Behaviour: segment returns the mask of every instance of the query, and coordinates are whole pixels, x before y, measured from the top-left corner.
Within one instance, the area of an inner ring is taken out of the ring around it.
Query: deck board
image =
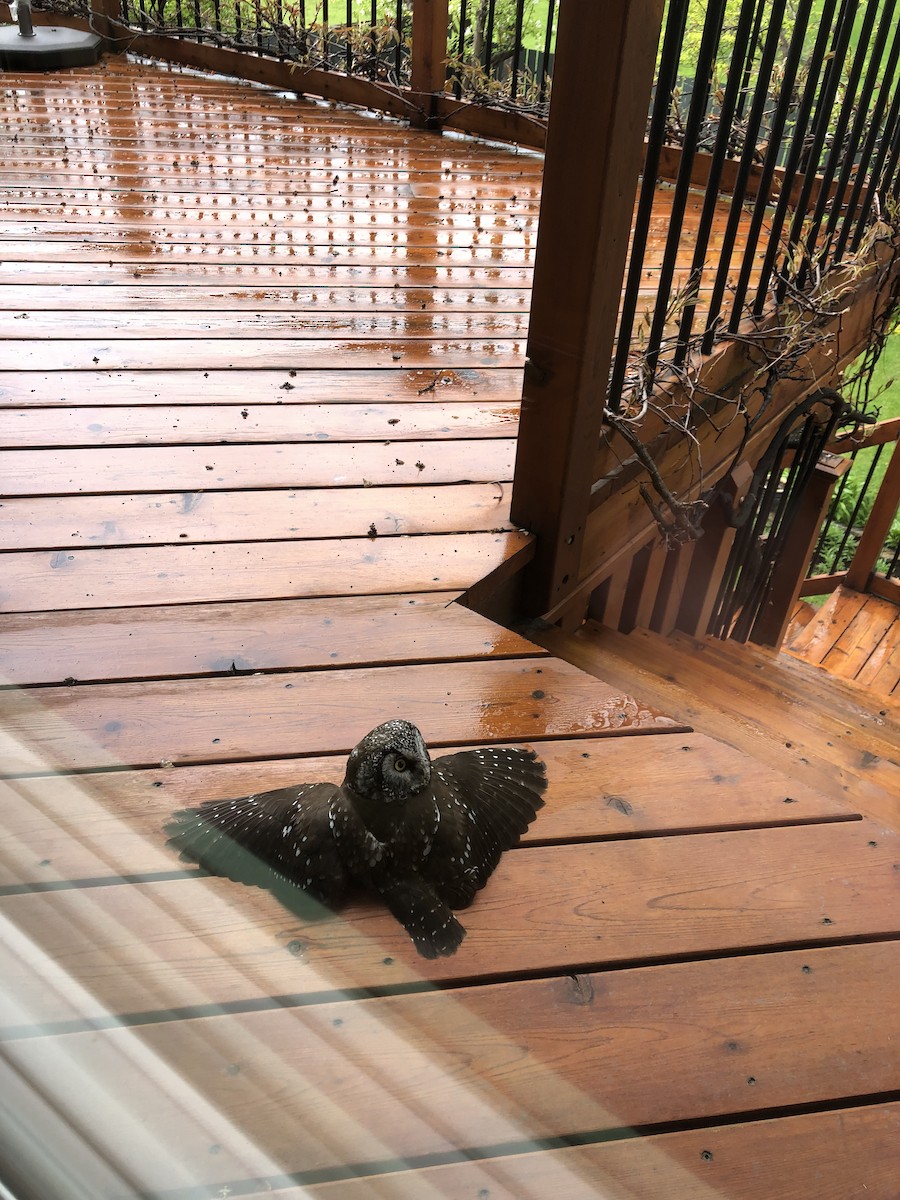
[[[514,1144],[531,1150],[534,1140],[577,1130],[605,1130],[810,1104],[841,1094],[890,1093],[900,1088],[900,1066],[892,1049],[900,1032],[897,1004],[871,1006],[871,981],[900,970],[900,942],[769,954],[308,1006],[28,1039],[5,1045],[8,1062],[57,1093],[61,1111],[77,1129],[114,1129],[108,1152],[113,1166],[137,1173],[153,1191],[192,1185],[198,1177],[212,1185],[287,1172],[314,1172],[353,1163],[389,1163],[470,1148]],[[128,1073],[134,1109],[125,1109],[103,1088]],[[175,1145],[179,1154],[161,1154],[158,1147]],[[149,1058],[155,1070],[135,1070]]]
[[[523,844],[640,838],[681,833],[854,821],[858,816],[844,804],[794,780],[787,795],[782,775],[712,739],[695,734],[671,737],[643,737],[640,748],[640,771],[636,773],[634,747],[625,739],[606,738],[598,742],[548,739],[532,745],[546,764],[552,785],[539,821],[523,836]],[[124,771],[27,777],[0,781],[6,838],[0,843],[0,887],[12,891],[25,887],[171,873],[172,857],[158,833],[171,812],[188,805],[286,786],[305,778],[340,783],[345,767],[344,755],[309,757]]]
[[[309,1004],[323,993],[354,989],[409,989],[423,980],[446,983],[525,974],[566,974],[592,963],[593,969],[756,948],[900,933],[900,903],[893,865],[900,853],[900,837],[867,821],[816,826],[522,849],[506,855],[477,904],[462,915],[468,937],[454,957],[423,963],[400,926],[380,907],[365,901],[350,905],[337,917],[319,922],[296,918],[268,893],[215,879],[191,879],[71,889],[0,898],[0,916],[60,968],[61,985],[10,954],[0,956],[9,1001],[0,999],[0,1038],[25,1006],[36,1026],[101,1019],[107,1012],[154,1014],[206,1006],[249,1004],[285,994]]]
[[[0,718],[0,908],[4,969],[2,1089],[28,1126],[46,1131],[51,1157],[19,1139],[17,1157],[52,1196],[72,1177],[96,1197],[159,1193],[347,1196],[641,1196],[643,1200],[843,1200],[849,1194],[896,1197],[900,892],[895,833],[861,817],[854,794],[687,729],[625,686],[583,673],[459,605],[469,591],[505,583],[532,552],[530,538],[507,521],[541,185],[541,156],[409,130],[397,123],[169,68],[110,57],[94,70],[0,77],[0,168],[6,201],[0,217]],[[175,859],[160,830],[172,809],[308,779],[340,780],[347,751],[370,726],[398,714],[418,721],[435,753],[473,744],[530,744],[548,763],[547,806],[463,919],[470,933],[457,957],[427,965],[383,911],[361,898],[332,920],[305,924],[267,894],[202,875]],[[652,216],[643,306],[651,301],[673,191],[660,187]],[[675,280],[685,279],[702,198],[690,195]],[[597,1144],[548,1150],[544,1137]],[[882,749],[887,730],[859,726]]]

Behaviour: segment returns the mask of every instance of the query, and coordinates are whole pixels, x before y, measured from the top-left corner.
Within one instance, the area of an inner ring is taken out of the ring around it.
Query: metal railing
[[[900,195],[897,167],[900,154],[900,27],[896,0],[824,0],[814,8],[813,0],[709,0],[702,23],[695,18],[705,7],[686,0],[669,0],[661,40],[642,178],[609,387],[609,408],[615,413],[637,392],[647,395],[662,364],[682,365],[694,348],[709,353],[719,332],[735,333],[746,315],[761,316],[769,303],[804,288],[860,246],[874,214]],[[658,182],[665,146],[681,146],[665,217],[668,231],[652,309],[638,320],[648,238],[660,201]],[[696,192],[702,178],[703,195],[696,231],[692,230],[689,268],[684,263],[683,230],[689,197]],[[710,242],[716,216],[722,213],[723,196],[727,196],[727,219],[721,241]],[[635,370],[635,346],[640,348],[639,370]]]
[[[449,11],[450,16],[448,74],[455,96],[476,102],[511,107],[544,117],[548,113],[555,46],[558,0],[452,0]]]
[[[849,454],[851,469],[839,480],[818,538],[802,591],[806,595],[821,594],[832,590],[851,575],[864,586],[871,575],[886,580],[900,580],[900,419],[896,418],[876,424],[852,440],[843,437],[830,448]]]
[[[410,81],[411,0],[306,0],[290,3],[286,0],[122,0],[122,19],[126,25],[137,30],[173,35],[181,39],[254,52],[322,70],[334,70],[399,86]]]

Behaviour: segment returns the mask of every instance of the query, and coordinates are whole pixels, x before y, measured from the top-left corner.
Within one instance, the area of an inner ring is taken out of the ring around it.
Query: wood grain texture
[[[508,660],[368,668],[199,680],[89,685],[49,690],[7,690],[0,693],[0,716],[12,740],[3,773],[145,764],[201,762],[348,751],[371,729],[390,718],[413,719],[428,742],[491,742],[582,734],[589,736],[684,728],[620,692],[555,660]]]
[[[769,704],[755,705],[749,718],[734,709],[739,696],[729,671],[721,670],[715,686],[708,678],[698,692],[696,682],[690,689],[680,680],[661,645],[648,654],[647,640],[595,628],[569,639],[534,635],[553,652],[589,670],[602,670],[605,678],[624,686],[626,681],[654,703],[709,734],[716,736],[780,771],[847,802],[873,818],[897,828],[899,819],[897,797],[900,792],[896,763],[874,756],[862,743],[849,747],[835,742],[829,735],[812,743],[793,719],[799,707],[783,701],[780,712]]]
[[[516,431],[518,404],[445,403],[412,402],[401,404],[282,404],[251,401],[241,405],[163,405],[147,409],[142,407],[60,408],[0,408],[0,438],[5,448],[198,443],[306,442],[331,440],[343,442],[461,438],[507,438]]]
[[[384,343],[395,338],[436,340],[469,338],[507,340],[525,337],[528,313],[480,313],[476,315],[411,312],[383,314],[370,309],[359,312],[298,312],[290,309],[277,312],[231,313],[204,312],[195,316],[187,329],[183,309],[166,311],[121,313],[87,312],[80,310],[45,313],[29,311],[27,321],[21,320],[21,313],[0,312],[0,339],[22,342],[60,338],[89,340],[93,345],[120,340],[202,338],[207,339],[322,339],[345,338],[355,341]]]
[[[0,370],[109,370],[171,370],[190,364],[203,370],[277,368],[293,369],[320,368],[389,368],[393,366],[420,369],[491,367],[515,368],[524,365],[524,341],[446,337],[432,342],[395,336],[380,340],[299,339],[294,337],[279,339],[243,338],[231,341],[202,338],[198,329],[192,336],[170,341],[116,339],[80,341],[63,338],[36,343],[0,342]]]
[[[405,370],[393,363],[390,370],[319,371],[309,370],[199,371],[187,365],[180,370],[152,372],[0,372],[0,404],[11,407],[40,406],[154,406],[233,405],[249,409],[262,403],[291,409],[294,405],[319,404],[326,398],[329,404],[348,403],[370,407],[374,395],[379,403],[453,403],[471,401],[517,406],[521,390],[521,373],[515,369]]]
[[[236,488],[348,487],[471,482],[488,482],[511,479],[515,443],[514,439],[426,441],[382,442],[196,446],[22,450],[0,452],[0,481],[5,496],[153,492],[173,490],[198,492]]]
[[[892,1049],[900,1032],[896,1004],[871,1005],[873,978],[895,987],[900,974],[900,943],[888,942],[664,966],[369,1000],[345,1002],[24,1040],[4,1047],[8,1062],[39,1085],[50,1088],[62,1113],[78,1131],[88,1126],[116,1167],[125,1164],[151,1190],[256,1178],[354,1163],[386,1161],[555,1135],[749,1112],[900,1088],[900,1066]],[[178,1155],[159,1153],[159,1145],[180,1147]],[[154,1071],[138,1069],[150,1053]]]
[[[164,543],[245,542],[264,540],[362,537],[373,540],[381,537],[509,531],[509,488],[499,483],[428,486],[225,492],[187,492],[126,496],[68,496],[5,500],[0,507],[0,550],[71,549],[102,546],[155,545]]]
[[[526,313],[531,291],[524,287],[506,286],[501,278],[488,286],[466,285],[421,287],[328,285],[318,288],[307,280],[291,286],[279,281],[247,286],[203,283],[191,276],[189,280],[168,284],[142,282],[140,269],[128,283],[111,280],[108,284],[64,283],[48,284],[7,284],[0,295],[0,309],[16,312],[56,312],[60,310],[147,311],[175,309],[184,311],[277,312],[314,307],[318,312],[353,311],[403,312],[407,309],[441,313],[510,312]],[[391,213],[384,218],[393,222]]]
[[[531,744],[545,763],[550,784],[539,819],[522,838],[526,844],[600,838],[615,839],[695,831],[854,819],[852,808],[793,781],[788,792],[780,774],[718,742],[694,733],[641,739],[552,740]],[[345,755],[311,757],[66,776],[38,776],[0,781],[0,809],[4,834],[0,842],[0,887],[131,876],[171,870],[171,857],[159,834],[167,816],[175,809],[289,785],[305,779],[341,782],[345,767]],[[459,747],[434,748],[436,753],[451,752]]]
[[[552,1151],[547,1150],[356,1179],[249,1193],[247,1200],[400,1200],[469,1200],[480,1195],[495,1200],[541,1200],[548,1196],[564,1196],[569,1200],[726,1200],[843,1200],[855,1195],[870,1200],[894,1200],[900,1164],[900,1105],[894,1103],[675,1133]]]
[[[316,596],[393,594],[406,591],[465,590],[529,549],[529,538],[519,533],[476,533],[457,535],[437,535],[417,537],[413,554],[406,539],[361,537],[307,541],[245,542],[238,545],[196,544],[70,551],[19,552],[6,557],[0,595],[0,611],[11,612],[132,606],[254,599],[291,599]]]
[[[339,596],[326,599],[178,606],[0,615],[0,679],[16,685],[113,680],[120,679],[358,665],[392,662],[546,654],[543,649],[454,602],[459,593],[437,592],[365,597]]]
[[[630,962],[692,957],[723,951],[900,934],[900,880],[894,867],[900,848],[898,836],[867,822],[519,850],[505,855],[484,891],[461,917],[469,935],[453,957],[424,963],[397,922],[377,902],[359,901],[331,920],[300,921],[266,892],[211,878],[67,890],[0,898],[0,915],[65,973],[71,993],[83,990],[85,1000],[64,1003],[40,974],[8,953],[1,969],[12,1001],[0,1000],[0,1027],[12,1026],[24,1005],[34,1024],[101,1018],[104,1013],[142,1013],[261,1000],[274,995],[310,996],[322,991],[412,986],[423,979],[448,982],[534,972],[558,974]]]

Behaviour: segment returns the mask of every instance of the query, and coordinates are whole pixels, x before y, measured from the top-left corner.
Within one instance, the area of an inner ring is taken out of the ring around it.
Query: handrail
[[[876,451],[861,487],[855,488],[848,473],[838,487],[822,524],[813,560],[813,571],[802,584],[801,595],[817,595],[829,592],[841,585],[860,591],[873,591],[900,599],[900,569],[900,547],[891,536],[900,505],[900,418],[892,418],[865,429],[853,431],[834,439],[828,449],[834,453],[850,453],[853,461],[862,450],[872,449]],[[894,447],[889,464],[869,506],[872,485],[882,452],[889,444]],[[860,516],[867,508],[868,513],[859,525]],[[816,566],[826,568],[816,572]]]

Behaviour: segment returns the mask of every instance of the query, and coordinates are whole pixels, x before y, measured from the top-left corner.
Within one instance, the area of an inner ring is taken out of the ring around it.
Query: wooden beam
[[[419,112],[411,114],[411,123],[419,127],[441,129],[435,104],[438,94],[443,93],[446,80],[446,63],[448,51],[449,0],[413,0],[413,17],[411,80],[413,93],[418,93],[422,107]]]
[[[850,460],[825,453],[820,459],[795,514],[766,596],[764,607],[754,623],[750,639],[757,644],[774,648],[781,648],[795,606],[800,597],[807,570],[826,517],[836,483],[851,468]]]
[[[577,578],[595,455],[598,442],[643,142],[663,0],[617,0],[600,6],[591,0],[568,0],[560,11],[555,79],[548,130],[541,220],[539,229],[513,505],[514,521],[538,534],[537,554],[525,584],[524,602],[531,613],[542,613],[557,605]]]
[[[867,591],[875,565],[893,521],[896,517],[900,495],[900,442],[898,442],[886,471],[869,517],[853,558],[847,571],[846,586],[859,591]]]

